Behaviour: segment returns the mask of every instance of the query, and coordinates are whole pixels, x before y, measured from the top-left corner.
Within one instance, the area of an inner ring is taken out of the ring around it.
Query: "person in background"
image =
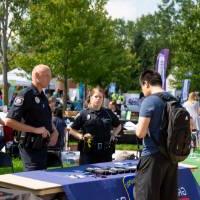
[[[69,96],[67,96],[67,103],[66,101],[67,106],[67,110],[73,111],[75,109],[74,106],[73,102],[70,100]]]
[[[0,131],[0,152],[1,150],[5,145],[4,137],[3,132],[3,127],[2,127]],[[3,120],[0,118],[0,125],[3,126],[4,126],[5,125]],[[1,162],[1,161],[0,160],[0,162]]]
[[[48,98],[49,107],[50,107],[52,113],[53,113],[56,107],[56,97],[52,96]]]
[[[109,96],[109,90],[107,89],[106,88],[104,97],[103,106],[104,108],[108,108],[109,106],[109,101],[110,103]]]
[[[189,113],[191,118],[191,122],[192,142],[192,146],[193,150],[195,150],[199,141],[200,127],[200,118],[199,116],[200,112],[200,108],[198,100],[198,97],[196,93],[195,92],[191,92],[189,95],[188,99],[183,105]]]
[[[57,143],[58,133],[52,121],[52,117],[51,110],[48,103],[48,100],[43,92],[43,88],[47,87],[51,79],[51,72],[49,67],[45,65],[42,64],[35,66],[32,72],[32,86],[28,87],[21,91],[15,99],[13,105],[9,111],[7,116],[4,121],[6,126],[8,126],[16,130],[21,131],[21,138],[19,146],[20,155],[24,166],[25,171],[39,170],[46,169],[47,161],[47,149],[48,145],[53,146]]]
[[[94,87],[90,92],[87,99],[87,109],[82,111],[76,116],[75,120],[72,124],[70,130],[70,134],[79,140],[80,160],[80,164],[86,164],[102,162],[107,162],[112,161],[112,155],[114,151],[115,145],[113,141],[115,136],[117,136],[121,129],[121,125],[119,120],[117,116],[110,110],[102,107],[103,103],[104,95],[104,91],[99,87]]]
[[[195,92],[191,92],[189,95],[188,99],[183,105],[189,113],[192,119],[193,125],[193,130],[198,130],[196,131],[200,132],[200,117],[199,119],[200,112],[200,108],[198,100],[197,102],[198,97],[196,93]]]
[[[63,117],[63,107],[60,105],[56,105],[56,98],[53,96],[52,96],[48,98],[49,105],[51,109],[53,118],[53,122],[59,134],[57,142],[55,146],[52,147],[60,148],[60,150],[64,150],[66,138],[66,134],[68,134],[67,127],[65,121]]]
[[[3,95],[1,89],[0,92],[0,106],[3,106]]]
[[[53,96],[55,96],[57,98],[61,98],[63,95],[63,91],[59,89],[58,89],[53,92]]]
[[[152,70],[146,70],[141,74],[140,79],[140,83],[142,91],[145,97],[142,102],[139,114],[139,119],[136,130],[136,136],[139,138],[143,138],[143,148],[141,156],[138,163],[136,172],[136,176],[134,180],[134,199],[139,200],[178,200],[177,193],[177,164],[174,164],[162,154],[152,138],[153,136],[158,142],[160,133],[160,126],[162,122],[162,115],[164,108],[165,104],[160,97],[154,95],[157,93],[161,93],[170,99],[171,95],[162,89],[162,80],[160,74]]]
[[[64,150],[66,138],[66,134],[68,134],[67,126],[66,125],[65,121],[63,117],[63,108],[61,107],[57,107],[54,109],[53,116],[53,122],[59,134],[57,142],[55,146],[56,147],[61,148],[59,149]]]
[[[113,111],[113,113],[117,115],[118,116],[122,115],[121,114],[120,110],[117,105],[115,101],[110,101],[108,107],[109,109]]]
[[[10,101],[10,105],[9,106],[11,107],[17,95],[17,92],[14,92]]]

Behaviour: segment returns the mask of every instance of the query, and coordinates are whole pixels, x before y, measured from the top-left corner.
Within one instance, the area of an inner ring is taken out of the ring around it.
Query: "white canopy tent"
[[[55,90],[56,89],[57,79],[58,78],[52,78],[49,84],[48,88],[52,90]]]
[[[175,88],[172,84],[173,81],[175,81],[175,77],[171,74],[170,73],[166,79],[166,91],[171,91],[175,89]]]
[[[31,77],[27,72],[22,69],[18,68],[16,68],[12,70],[7,73],[8,82],[12,85],[15,86],[30,86],[31,84]],[[0,85],[3,85],[3,74],[1,74],[0,77]]]
[[[181,90],[177,90],[175,86],[172,85],[172,82],[177,80],[176,79],[172,74],[169,74],[166,80],[166,91],[170,92],[170,93],[176,97],[180,97],[181,95]]]
[[[27,73],[27,72],[20,68],[16,68],[12,70],[7,73],[8,82],[12,85],[10,86],[30,86],[31,84],[31,75]],[[50,82],[48,88],[54,90],[55,90],[56,83],[57,79],[55,78],[53,78]],[[3,85],[3,76],[4,75],[0,74],[0,85]]]

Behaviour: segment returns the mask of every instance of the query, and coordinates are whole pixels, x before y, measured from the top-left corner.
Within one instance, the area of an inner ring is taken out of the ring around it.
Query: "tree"
[[[176,24],[176,10],[173,2],[167,6],[163,4],[159,5],[159,10],[155,13],[140,17],[135,23],[130,21],[126,22],[122,22],[124,20],[121,20],[121,28],[120,34],[125,38],[126,44],[131,50],[132,55],[134,55],[137,61],[133,66],[131,71],[132,77],[134,77],[133,81],[135,89],[139,89],[138,79],[140,73],[144,70],[148,68],[155,68],[155,64],[157,56],[160,50],[164,48],[170,48],[170,56],[173,56],[173,49],[172,36],[173,36]],[[168,70],[171,71],[171,63],[169,63]]]
[[[177,80],[191,79],[191,90],[200,90],[200,83],[199,85],[200,77],[200,69],[199,65],[200,55],[200,34],[199,30],[200,22],[200,1],[185,0],[185,1],[179,3],[179,12],[177,13],[178,23],[176,26],[175,33],[173,37],[174,52],[173,63],[176,68],[173,70]],[[180,87],[181,85],[181,81],[177,81],[175,84]]]
[[[122,83],[118,84],[124,87],[121,87],[122,91],[135,90],[139,89],[139,83],[138,78],[141,70],[139,69],[141,68],[139,60],[137,56],[137,53],[133,47],[133,44],[135,25],[133,22],[129,21],[127,22],[121,19],[118,19],[114,21],[116,22],[115,28],[116,36],[118,40],[125,50],[126,52],[126,56],[129,56],[129,65],[127,65],[127,69],[124,67],[121,68],[121,72],[117,71],[116,70],[115,76],[117,80],[113,80],[113,82],[117,82],[117,84],[119,80]]]
[[[8,106],[8,87],[7,72],[9,68],[9,63],[12,58],[13,55],[11,51],[12,44],[15,42],[17,31],[20,26],[20,23],[25,12],[28,4],[28,1],[24,0],[14,1],[16,0],[1,0],[0,3],[0,40],[1,44],[0,49],[0,61],[2,66],[3,78],[3,90],[4,104]]]
[[[66,88],[67,78],[71,78],[78,82],[83,82],[90,85],[100,85],[104,87],[113,80],[122,85],[128,80],[130,64],[135,58],[130,54],[129,49],[124,48],[123,44],[116,38],[115,29],[116,23],[109,18],[107,16],[104,6],[106,1],[102,0],[92,0],[88,1],[82,0],[69,0],[63,1],[49,0],[51,1],[43,0],[32,4],[28,15],[29,17],[24,21],[24,25],[20,35],[20,43],[23,44],[23,50],[22,54],[18,55],[17,63],[30,63],[44,62],[52,66],[53,72],[64,79]],[[121,71],[125,74],[120,75]],[[24,56],[23,51],[27,54]]]

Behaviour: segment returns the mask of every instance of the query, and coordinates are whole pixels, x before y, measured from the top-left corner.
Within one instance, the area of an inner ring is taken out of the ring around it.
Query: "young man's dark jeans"
[[[159,153],[153,154],[155,155],[141,157],[137,167],[137,171],[136,176],[134,180],[135,183],[134,188],[134,194],[135,200],[178,200],[177,193],[177,164],[173,164],[162,155]]]

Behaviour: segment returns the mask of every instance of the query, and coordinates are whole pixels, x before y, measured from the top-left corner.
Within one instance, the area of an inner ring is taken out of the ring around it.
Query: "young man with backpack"
[[[180,144],[170,144],[171,146],[175,145],[173,152],[166,151],[168,143],[169,135],[165,137],[166,146],[161,141],[164,134],[171,134],[170,139],[177,141],[173,138],[174,134],[169,129],[169,122],[165,127],[165,133],[163,133],[163,114],[166,108],[167,101],[173,102],[173,106],[175,105],[176,109],[171,109],[176,112],[181,110],[185,115],[183,116],[186,121],[186,127],[182,127],[183,131],[183,135],[188,135],[188,127],[189,121],[188,113],[181,109],[177,103],[176,99],[168,93],[162,89],[162,80],[160,74],[152,70],[146,70],[141,74],[140,78],[140,82],[142,90],[146,98],[142,102],[139,115],[139,119],[137,127],[136,132],[137,137],[143,138],[143,148],[141,156],[137,168],[136,176],[134,180],[134,196],[136,200],[177,200],[177,175],[178,161],[183,160],[188,154],[187,148],[186,150],[185,157],[177,152],[173,153]],[[170,119],[164,119],[165,122]],[[190,144],[185,146],[189,148]],[[181,147],[181,151],[185,148]],[[182,125],[184,122],[182,120]],[[168,116],[169,118],[172,116]],[[180,120],[179,118],[176,119]]]

